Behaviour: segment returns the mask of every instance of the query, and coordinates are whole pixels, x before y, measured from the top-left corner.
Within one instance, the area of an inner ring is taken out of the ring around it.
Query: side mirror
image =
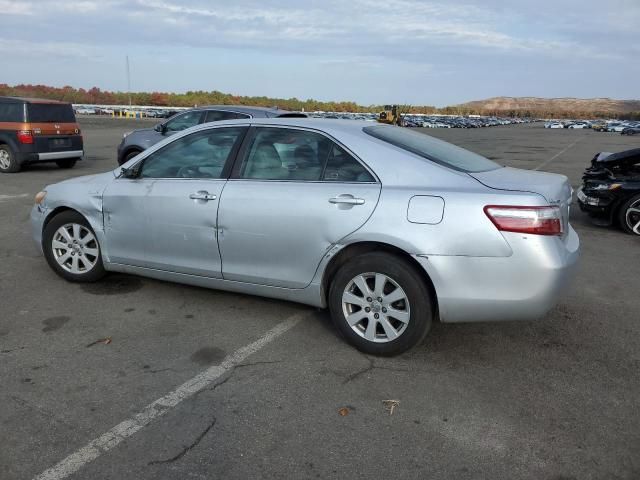
[[[121,177],[124,178],[131,179],[135,179],[139,177],[140,171],[140,163],[137,164],[130,168],[121,168]]]
[[[167,129],[165,124],[163,123],[159,123],[161,124],[157,124],[154,128],[154,130],[162,134],[164,134],[165,133]]]

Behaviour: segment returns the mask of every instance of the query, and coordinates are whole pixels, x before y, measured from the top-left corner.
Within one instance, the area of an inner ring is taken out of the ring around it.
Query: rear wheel
[[[9,147],[8,145],[0,145],[0,172],[5,173],[14,173],[19,171],[21,167],[16,158],[16,156]]]
[[[42,245],[46,260],[52,269],[59,275],[69,281],[76,282],[95,282],[106,274],[101,257],[100,246],[96,236],[90,225],[82,215],[73,211],[66,211],[57,215],[48,223],[43,232]]]
[[[56,163],[60,168],[65,169],[70,169],[74,167],[77,161],[77,159],[60,159],[62,160],[57,160]]]
[[[618,217],[620,225],[624,231],[630,234],[640,235],[640,195],[635,195],[622,204],[619,210]]]
[[[433,314],[430,292],[423,279],[413,266],[399,256],[378,252],[372,252],[356,257],[340,268],[332,281],[329,293],[329,305],[333,322],[346,339],[360,351],[376,355],[395,355],[408,350],[421,342],[431,327]]]

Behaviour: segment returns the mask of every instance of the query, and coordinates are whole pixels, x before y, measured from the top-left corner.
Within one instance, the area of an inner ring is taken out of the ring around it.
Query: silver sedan
[[[336,327],[350,343],[363,352],[382,355],[398,354],[421,342],[435,319],[448,322],[536,319],[551,309],[571,276],[579,255],[579,239],[568,221],[572,190],[565,176],[502,167],[488,159],[415,131],[367,122],[308,119],[250,119],[205,124],[184,131],[156,145],[115,170],[51,185],[37,195],[31,217],[34,237],[51,268],[68,281],[97,282],[107,272],[122,272],[182,283],[289,300],[329,309]]]

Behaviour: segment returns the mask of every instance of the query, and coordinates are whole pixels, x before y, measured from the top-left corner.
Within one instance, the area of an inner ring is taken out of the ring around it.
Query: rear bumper
[[[64,159],[82,159],[84,154],[83,150],[72,150],[68,151],[64,151],[40,153],[30,152],[18,152],[17,155],[18,162],[21,164],[29,163],[54,161]]]
[[[84,153],[82,150],[76,150],[72,151],[62,151],[58,152],[38,153],[37,155],[39,161],[52,161],[61,159],[74,158],[81,158]]]
[[[556,237],[510,233],[504,232],[505,238],[514,250],[510,257],[424,256],[414,256],[432,279],[437,295],[440,318],[442,322],[462,322],[520,320],[532,320],[544,316],[555,304],[573,277],[579,256],[579,238],[571,226],[565,240]]]

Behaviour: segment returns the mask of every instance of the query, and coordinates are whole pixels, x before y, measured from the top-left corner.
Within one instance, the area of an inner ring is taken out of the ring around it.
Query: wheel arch
[[[51,220],[61,213],[68,211],[74,212],[80,215],[88,221],[85,215],[79,211],[73,208],[66,206],[60,206],[52,210],[46,217],[43,222],[42,227],[42,232],[43,232]]]
[[[128,155],[134,152],[137,152],[137,154],[142,153],[145,149],[137,145],[133,144],[134,145],[126,146],[120,158],[124,161]]]
[[[438,304],[438,299],[436,290],[432,280],[426,271],[422,267],[417,260],[404,250],[394,245],[382,242],[372,241],[360,241],[348,245],[344,247],[335,255],[331,259],[323,271],[321,285],[321,293],[324,304],[327,302],[327,297],[331,282],[338,270],[352,258],[365,253],[376,252],[385,252],[397,257],[401,258],[411,265],[424,281],[431,295],[431,301],[435,319],[439,317]]]

